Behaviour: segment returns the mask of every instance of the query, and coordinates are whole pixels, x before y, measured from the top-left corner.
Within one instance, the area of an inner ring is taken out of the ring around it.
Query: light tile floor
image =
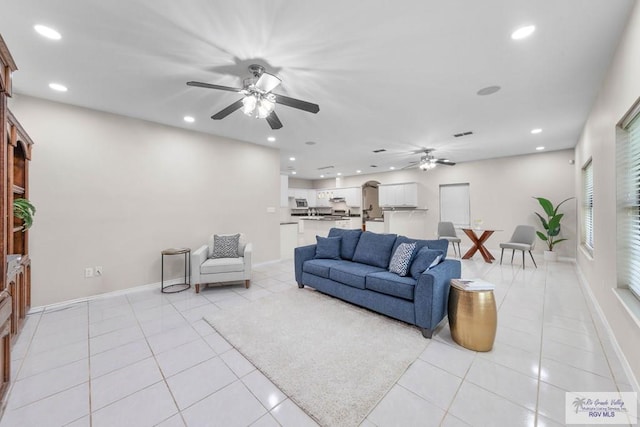
[[[88,301],[29,315],[24,328],[12,352],[13,383],[0,427],[59,426],[166,426],[314,426],[314,422],[223,338],[201,319],[203,315],[268,296],[296,286],[291,261],[256,267],[250,290],[240,285],[207,289],[197,296],[192,290],[175,294],[162,294],[156,288]],[[499,311],[499,325],[494,349],[486,354],[466,350],[453,342],[446,321],[438,330],[423,353],[375,407],[361,426],[555,426],[564,424],[565,391],[633,391],[600,320],[578,282],[574,264],[559,262],[523,270],[517,265],[491,265],[475,260],[463,261],[463,277],[480,277],[497,285],[495,293]]]

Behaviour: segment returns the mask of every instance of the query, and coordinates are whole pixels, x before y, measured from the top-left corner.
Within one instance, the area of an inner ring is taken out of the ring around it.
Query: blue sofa
[[[318,244],[295,248],[294,256],[295,264],[295,278],[300,289],[307,285],[319,291],[399,320],[418,326],[425,338],[431,338],[433,331],[447,314],[447,304],[451,278],[461,278],[461,265],[459,260],[445,259],[449,242],[445,240],[418,240],[392,234],[384,234],[332,228],[326,241],[332,244],[339,242],[339,256],[327,255],[325,241],[319,241],[321,248]],[[388,270],[391,258],[401,243],[416,243],[410,267],[411,274],[401,276]],[[434,251],[440,254],[440,262],[435,265],[431,265],[432,258],[423,259],[423,254],[433,255]]]

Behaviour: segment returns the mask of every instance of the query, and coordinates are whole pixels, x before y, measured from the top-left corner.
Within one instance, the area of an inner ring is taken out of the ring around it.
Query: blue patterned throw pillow
[[[416,243],[403,243],[398,246],[391,259],[389,266],[389,271],[397,274],[401,276],[406,276],[408,272],[414,252],[416,247]]]
[[[213,253],[210,258],[238,258],[238,248],[239,244],[240,234],[236,234],[234,235],[228,235],[224,236],[214,235],[214,244]]]

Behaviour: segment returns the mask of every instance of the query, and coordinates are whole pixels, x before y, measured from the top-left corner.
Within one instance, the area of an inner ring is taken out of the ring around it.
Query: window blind
[[[637,107],[627,121],[622,123],[622,130],[618,133],[616,155],[618,182],[617,206],[618,214],[618,271],[622,274],[618,281],[627,285],[636,296],[640,297],[640,112]]]
[[[440,221],[449,221],[458,227],[468,227],[470,224],[470,195],[468,182],[460,184],[450,184],[440,185]]]
[[[594,245],[593,240],[593,167],[592,162],[590,159],[583,169],[582,173],[583,177],[583,242],[589,250],[593,250]]]

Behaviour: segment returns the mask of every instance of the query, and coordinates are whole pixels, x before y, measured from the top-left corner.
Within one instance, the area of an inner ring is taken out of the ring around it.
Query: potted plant
[[[33,223],[33,216],[35,215],[36,209],[30,201],[24,198],[16,198],[13,203],[14,216],[22,220],[23,221],[22,228],[23,232],[30,228]]]
[[[548,250],[544,252],[544,260],[553,261],[557,260],[557,253],[553,251],[555,245],[568,239],[564,238],[558,238],[561,230],[561,221],[564,215],[563,213],[559,213],[558,211],[561,205],[569,200],[573,199],[573,197],[564,200],[554,207],[550,200],[540,197],[534,197],[539,203],[545,212],[546,218],[537,212],[534,212],[539,218],[544,229],[544,233],[539,231],[536,232],[539,238],[546,243]]]

